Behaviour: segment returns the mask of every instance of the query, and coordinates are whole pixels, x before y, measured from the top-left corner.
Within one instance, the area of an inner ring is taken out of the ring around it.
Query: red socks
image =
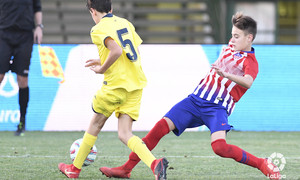
[[[155,147],[158,143],[162,137],[169,133],[169,127],[165,119],[160,119],[162,120],[158,121],[155,125],[144,138],[142,138],[143,141],[146,145],[150,151],[155,148]],[[131,152],[129,156],[129,160],[123,165],[121,166],[126,170],[127,170],[131,171],[137,164],[140,160],[140,158],[133,152]]]
[[[220,156],[226,158],[231,158],[238,162],[254,167],[259,169],[264,160],[262,158],[258,158],[255,156],[245,151],[234,145],[227,144],[225,140],[226,139],[218,139],[211,143],[212,148],[215,153]]]
[[[215,153],[220,156],[226,158],[231,158],[238,162],[254,167],[259,169],[265,159],[259,158],[249,153],[234,145],[227,144],[225,139],[218,139],[211,143],[212,148]],[[155,148],[158,143],[162,137],[169,133],[169,128],[167,123],[165,119],[162,119],[155,124],[155,125],[144,138],[142,138],[143,141],[146,145],[150,151]],[[123,165],[122,164],[123,169],[124,169],[130,172],[137,164],[140,160],[138,156],[133,152],[131,152],[129,156],[129,160]]]

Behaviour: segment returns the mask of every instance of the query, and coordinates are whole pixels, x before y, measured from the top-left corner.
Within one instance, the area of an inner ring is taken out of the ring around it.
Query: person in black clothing
[[[34,41],[39,44],[41,43],[43,34],[42,32],[43,28],[42,21],[42,13],[41,4],[40,0],[0,0],[0,86],[6,72],[10,71],[17,73],[17,80],[19,88],[20,121],[17,131],[15,133],[16,136],[23,136],[25,129],[25,119],[29,97],[28,77],[31,55]]]

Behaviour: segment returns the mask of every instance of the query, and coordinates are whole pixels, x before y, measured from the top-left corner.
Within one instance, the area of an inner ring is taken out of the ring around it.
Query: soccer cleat
[[[156,160],[152,163],[155,163],[154,166],[153,172],[155,176],[155,180],[166,180],[167,178],[166,169],[167,171],[168,163],[169,163],[166,158],[162,158],[157,160]]]
[[[260,168],[261,172],[265,175],[270,179],[274,180],[278,180],[282,178],[281,177],[279,170],[275,171],[275,169],[278,169],[276,165],[275,166],[272,162],[268,162],[268,159],[264,159],[264,161],[261,166]]]
[[[69,164],[60,163],[58,166],[59,170],[69,178],[78,178],[80,173],[81,169],[76,168],[73,164],[67,165]]]
[[[103,174],[108,177],[111,178],[111,177],[118,178],[130,178],[131,172],[131,170],[126,170],[121,166],[119,167],[112,168],[104,167],[99,168],[99,169],[102,173]]]
[[[18,124],[17,130],[15,132],[15,136],[24,136],[25,129],[25,125],[21,122]]]

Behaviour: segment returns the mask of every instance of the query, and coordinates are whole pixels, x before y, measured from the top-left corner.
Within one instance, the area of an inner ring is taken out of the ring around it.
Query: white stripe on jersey
[[[217,96],[217,97],[221,97],[225,89],[225,84],[227,81],[226,77],[225,79],[224,77],[221,82],[221,87],[219,92]],[[214,103],[218,104],[220,100],[219,98],[216,98],[214,102]]]
[[[206,86],[200,95],[201,98],[203,98],[205,94],[206,93],[210,83],[211,83],[212,79],[213,79],[212,75],[214,74],[210,73],[209,72],[209,76],[205,78],[205,80],[203,82],[204,85],[206,81],[206,78],[209,78],[209,81],[205,84],[208,84]],[[202,87],[202,86],[203,85],[199,86]]]
[[[197,87],[194,92],[195,96],[199,90],[203,85],[204,83],[205,85],[205,80],[209,74],[209,72],[202,81]]]
[[[228,93],[225,98],[223,102],[222,106],[226,107],[226,105],[228,105],[228,107],[227,109],[229,110],[232,105],[233,101],[233,99],[230,99],[232,100],[228,103],[230,104],[227,104],[227,100],[228,101],[231,96],[229,95],[231,94]],[[228,89],[227,87],[228,92],[230,92],[232,88],[233,88],[236,83],[235,83],[232,81],[228,87]]]
[[[208,97],[206,98],[209,102],[211,99],[211,98],[214,94],[214,93],[216,90],[218,86],[218,79],[221,77],[219,75],[215,73],[215,70],[213,70],[212,73],[216,75],[215,76],[214,80],[215,80],[212,88],[208,95]]]

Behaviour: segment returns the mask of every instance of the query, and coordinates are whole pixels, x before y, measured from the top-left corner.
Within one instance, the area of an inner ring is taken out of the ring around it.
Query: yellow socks
[[[133,152],[137,154],[142,161],[150,168],[152,163],[156,158],[153,155],[149,150],[142,140],[138,137],[136,136],[134,136],[130,138],[127,144],[127,145]],[[92,147],[95,143],[97,138],[97,136],[94,136],[86,132],[84,135],[82,143],[80,146],[78,153],[75,158],[73,164],[76,168],[81,169],[84,162]]]
[[[83,140],[81,144],[78,152],[74,160],[73,164],[76,168],[81,169],[84,162],[87,156],[91,150],[91,149],[95,143],[97,138],[97,136],[94,136],[86,132],[85,133],[83,137]]]
[[[156,159],[153,155],[149,150],[145,144],[139,137],[135,136],[132,136],[128,141],[127,145],[133,152],[137,154],[140,159],[150,168],[151,168],[151,163]]]

